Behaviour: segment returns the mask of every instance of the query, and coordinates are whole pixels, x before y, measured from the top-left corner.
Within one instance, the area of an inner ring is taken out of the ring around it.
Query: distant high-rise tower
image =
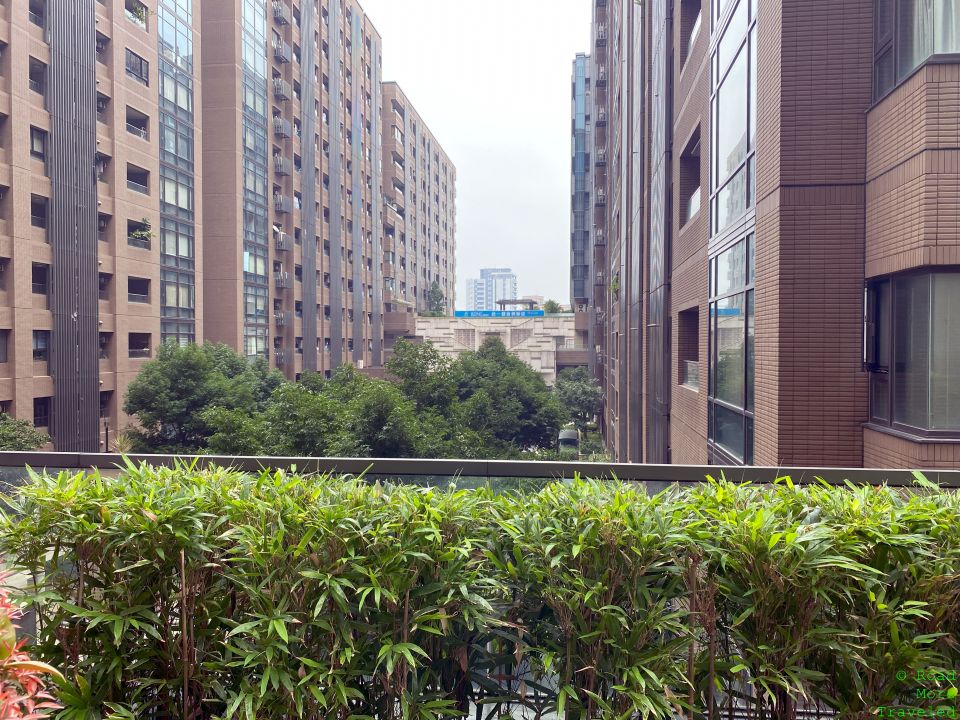
[[[472,278],[467,280],[467,310],[498,310],[497,301],[517,298],[517,278],[510,268],[486,268],[481,270],[479,279]]]

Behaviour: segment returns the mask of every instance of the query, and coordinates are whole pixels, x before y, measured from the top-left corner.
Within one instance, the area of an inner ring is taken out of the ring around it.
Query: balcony
[[[603,246],[606,244],[605,239],[605,233],[602,228],[595,230],[594,235],[594,244],[597,246]]]
[[[276,251],[287,252],[292,251],[293,247],[292,237],[289,234],[282,231],[274,231],[275,245]]]
[[[607,159],[606,154],[606,150],[603,148],[597,148],[595,155],[595,161],[596,165],[601,166],[607,165],[605,164]]]
[[[556,353],[556,366],[558,371],[563,368],[585,366],[589,365],[590,357],[590,351],[586,348],[559,348]]]
[[[275,311],[274,315],[276,327],[288,327],[292,325],[292,313],[289,311]]]
[[[274,352],[275,363],[278,368],[288,366],[291,362],[291,354],[289,351],[280,349],[275,349]]]
[[[290,45],[284,41],[275,39],[272,43],[273,53],[274,59],[281,63],[290,63],[292,60],[292,51]]]
[[[598,126],[605,126],[607,123],[607,112],[605,108],[600,108],[598,111],[597,118],[596,122]]]
[[[383,328],[385,334],[393,336],[412,336],[416,334],[416,316],[413,312],[397,311],[383,313]]]
[[[279,154],[275,154],[273,157],[274,168],[277,175],[282,176],[291,176],[293,169],[292,160],[289,158]]]
[[[293,280],[289,272],[285,271],[274,272],[275,287],[278,289],[290,289],[293,285]]]
[[[606,206],[606,193],[602,190],[598,190],[595,196],[595,205],[598,207],[602,207]]]
[[[274,201],[276,212],[280,214],[288,214],[293,212],[294,204],[292,197],[279,194],[274,194]]]
[[[596,35],[596,43],[597,47],[604,47],[606,44],[608,35],[606,25],[602,23],[598,25]]]
[[[280,25],[290,25],[292,21],[292,12],[289,6],[280,0],[274,0],[273,5],[273,15],[276,22]]]
[[[289,138],[293,136],[292,124],[288,120],[278,117],[273,117],[273,123],[274,133],[276,137],[283,139]]]
[[[605,87],[607,82],[605,66],[601,65],[598,69],[598,72],[596,80],[596,87]]]
[[[291,84],[282,78],[273,78],[273,86],[274,96],[276,99],[285,101],[290,100],[293,96],[293,92]]]

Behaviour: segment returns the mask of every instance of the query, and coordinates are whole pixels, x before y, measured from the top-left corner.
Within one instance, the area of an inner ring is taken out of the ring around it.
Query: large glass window
[[[749,464],[753,461],[754,343],[753,238],[752,234],[710,260],[710,388],[709,399],[711,457],[717,462]]]
[[[875,96],[880,97],[893,88],[898,81],[903,80],[932,55],[960,53],[960,0],[876,0],[874,17],[875,29]]]
[[[912,273],[872,281],[868,286],[865,332],[865,364],[871,375],[871,417],[873,422],[916,434],[929,435],[960,433],[960,288],[960,272],[922,272]]]
[[[756,97],[756,44],[754,0],[738,0],[716,44],[712,61],[713,75],[712,127],[713,131],[713,153],[711,165],[712,234],[716,235],[729,226],[754,203],[753,176],[753,155],[755,151]]]

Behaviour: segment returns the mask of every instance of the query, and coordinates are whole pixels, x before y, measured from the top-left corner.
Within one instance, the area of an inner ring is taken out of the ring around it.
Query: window
[[[98,339],[99,349],[99,359],[104,360],[108,360],[110,357],[110,349],[113,333],[107,332],[101,332]]]
[[[31,195],[31,225],[40,228],[47,228],[48,214],[48,198],[36,195]]]
[[[955,359],[960,356],[960,272],[912,272],[871,281],[868,285],[864,335],[865,365],[871,374],[870,391],[872,423],[916,435],[960,435],[960,364]]]
[[[46,161],[46,151],[48,134],[46,130],[31,126],[30,129],[30,152],[31,156],[42,161]]]
[[[112,275],[105,273],[99,273],[98,280],[99,290],[98,299],[106,301],[110,299],[110,292],[112,277]]]
[[[41,95],[45,95],[47,76],[47,66],[42,62],[30,56],[28,68],[28,83],[30,90]]]
[[[0,329],[0,363],[8,363],[8,350],[10,334],[10,329]]]
[[[139,221],[127,220],[127,235],[128,245],[144,249],[149,249],[151,245],[152,233],[150,224],[145,218]]]
[[[756,42],[755,13],[750,14],[751,3],[746,0],[739,0],[732,9],[729,21],[713,53],[714,86],[712,114],[713,142],[711,172],[712,232],[716,236],[753,205],[756,95]]]
[[[33,330],[33,360],[36,362],[49,362],[49,352],[51,331],[47,330]]]
[[[709,350],[710,360],[709,406],[708,410],[709,438],[712,461],[722,464],[751,464],[753,459],[754,359],[754,250],[752,234],[710,260],[709,270],[710,276]],[[684,328],[681,317],[681,340]]]
[[[32,263],[32,290],[33,294],[43,295],[47,295],[49,290],[49,275],[50,265],[39,263]]]
[[[684,45],[681,49],[683,62],[690,57],[691,50],[693,49],[700,33],[701,27],[701,0],[682,0],[680,13],[681,31],[682,35],[685,39]],[[444,174],[446,174],[446,167],[444,167]]]
[[[142,194],[149,194],[149,171],[134,165],[128,163],[127,168],[127,185],[129,189]]]
[[[680,199],[680,223],[681,227],[692,220],[699,212],[701,204],[701,182],[700,131],[698,126],[680,157],[680,181],[679,185]]]
[[[149,137],[149,116],[128,106],[126,108],[126,131],[146,141]]]
[[[128,358],[137,359],[149,358],[151,355],[151,335],[148,333],[129,333],[128,340]]]
[[[150,279],[129,276],[128,279],[128,301],[132,303],[150,303]]]
[[[147,28],[148,11],[145,5],[137,0],[125,0],[125,14],[128,19],[143,29]]]
[[[960,52],[960,0],[875,0],[875,29],[874,88],[876,98],[881,97],[909,75],[933,54],[952,54]]]
[[[678,313],[678,349],[679,383],[693,390],[699,390],[699,308],[692,308]]]
[[[33,423],[36,428],[50,428],[51,404],[51,397],[39,397],[34,399],[33,404]]]
[[[28,18],[31,23],[39,27],[44,28],[45,26],[46,14],[46,0],[30,0],[28,7]]]
[[[149,86],[149,62],[140,56],[126,48],[126,56],[125,65],[127,74],[147,86]]]

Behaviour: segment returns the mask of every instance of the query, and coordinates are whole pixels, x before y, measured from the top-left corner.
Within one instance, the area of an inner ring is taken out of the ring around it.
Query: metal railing
[[[136,359],[149,358],[151,354],[150,348],[130,348],[128,351],[128,357],[132,359]]]
[[[141,127],[129,122],[126,123],[126,128],[128,132],[137,136],[145,140],[149,138],[148,128]]]
[[[127,185],[128,189],[144,194],[149,194],[149,189],[147,185],[143,184],[136,181],[128,178],[127,181]]]
[[[695,390],[699,389],[699,361],[681,361],[680,365],[681,369],[681,384]]]
[[[199,467],[228,467],[247,472],[258,472],[265,469],[294,470],[299,473],[334,473],[365,476],[372,479],[381,478],[446,481],[459,478],[486,480],[514,479],[553,480],[571,479],[575,476],[662,485],[703,483],[708,476],[717,477],[723,476],[732,481],[768,484],[788,476],[796,484],[811,484],[821,479],[831,484],[842,485],[847,480],[856,484],[870,485],[913,486],[916,480],[912,470],[902,469],[759,467],[735,467],[544,461],[433,459],[333,458],[303,457],[132,454],[128,456],[134,463],[145,462],[158,466],[170,467],[179,462],[195,463]],[[125,463],[119,454],[51,452],[0,452],[0,468],[100,469],[113,471]],[[923,471],[929,481],[949,489],[960,489],[960,470],[934,470]],[[150,349],[131,350],[130,354],[143,352],[149,355]]]
[[[144,294],[138,293],[128,292],[128,302],[135,303],[150,303],[150,298],[148,294]]]

